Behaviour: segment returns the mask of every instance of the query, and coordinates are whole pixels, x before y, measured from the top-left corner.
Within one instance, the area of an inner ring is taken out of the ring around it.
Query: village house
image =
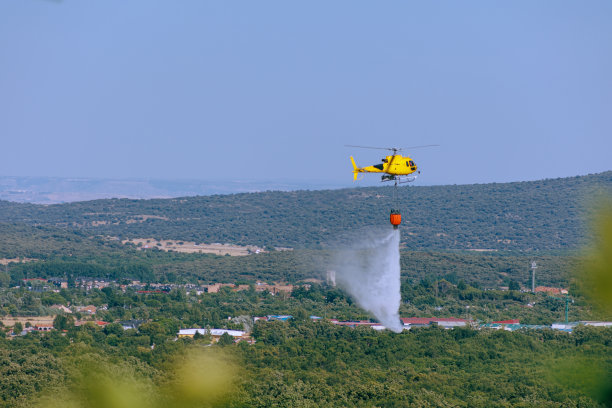
[[[260,282],[256,282],[255,289],[258,292],[262,292],[267,291],[275,295],[281,293],[290,294],[293,290],[294,286],[290,284],[282,284],[276,283],[272,285],[266,283]]]
[[[571,322],[565,323],[557,322],[552,324],[551,327],[554,330],[558,330],[570,332],[575,328],[580,325],[597,327],[612,327],[612,322],[606,321],[577,321],[575,322]]]
[[[76,311],[82,313],[87,313],[91,315],[95,314],[97,311],[97,310],[96,306],[92,305],[89,305],[85,306],[78,306],[76,307]]]
[[[229,284],[218,283],[214,284],[206,286],[208,294],[209,293],[218,293],[221,288],[224,287],[234,288],[236,286],[233,284]]]
[[[128,321],[123,321],[119,322],[124,330],[128,330],[132,329],[137,330],[140,325],[145,321],[142,320],[126,320]]]
[[[268,321],[276,321],[274,320],[282,321],[286,321],[293,318],[291,315],[268,315],[267,318]]]
[[[435,324],[446,329],[457,327],[463,327],[468,326],[471,322],[467,320],[458,318],[414,318],[400,318],[404,326],[404,330],[408,330],[412,328],[429,326]]]
[[[102,279],[102,278],[78,277],[75,280],[75,286],[85,288],[86,290],[97,289],[102,289],[110,286],[116,283],[115,281]]]
[[[27,278],[22,280],[23,285],[29,290],[35,292],[43,292],[51,290],[51,285],[47,281],[47,279],[41,278]]]
[[[212,338],[212,343],[218,342],[221,336],[225,334],[232,336],[235,342],[244,340],[250,342],[251,340],[250,336],[246,332],[237,330],[219,329],[213,329],[193,328],[191,329],[181,329],[177,334],[178,338],[182,338],[186,337],[193,338],[197,332],[198,333],[203,336],[210,334]]]
[[[548,293],[549,295],[553,295],[568,294],[568,290],[563,288],[549,287],[541,286],[537,286],[535,289],[535,293],[541,293],[539,292]]]
[[[329,321],[333,324],[342,326],[355,328],[356,327],[369,327],[380,326],[380,323],[372,322],[364,320],[356,321],[340,321],[336,319],[330,319]]]
[[[62,289],[66,289],[68,288],[68,284],[67,280],[53,277],[48,279],[48,282],[51,283],[57,287],[61,288]]]
[[[49,307],[52,309],[60,311],[64,313],[69,313],[71,314],[72,312],[69,308],[63,305],[56,304]]]

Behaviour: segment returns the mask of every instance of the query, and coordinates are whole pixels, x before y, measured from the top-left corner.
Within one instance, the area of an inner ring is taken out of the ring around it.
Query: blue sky
[[[0,0],[0,134],[2,149],[0,175],[129,178],[327,181],[353,187],[349,157],[352,153],[359,164],[368,165],[380,161],[381,152],[345,148],[345,144],[384,146],[409,146],[435,143],[442,146],[409,153],[423,171],[418,184],[455,184],[516,181],[594,173],[612,169],[612,3],[608,1],[363,1],[226,1]],[[375,175],[361,185],[377,183]]]

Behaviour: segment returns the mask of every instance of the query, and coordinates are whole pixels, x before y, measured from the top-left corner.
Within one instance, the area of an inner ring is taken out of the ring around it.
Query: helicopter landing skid
[[[400,176],[384,175],[380,178],[382,182],[391,181],[395,181],[396,184],[403,184],[415,181],[417,177],[416,175],[414,176],[403,176],[405,177]]]

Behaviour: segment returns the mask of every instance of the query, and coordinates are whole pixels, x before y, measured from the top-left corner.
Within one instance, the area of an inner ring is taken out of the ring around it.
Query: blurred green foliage
[[[167,356],[169,361],[156,370],[143,364],[132,358],[121,361],[113,361],[110,357],[100,353],[94,354],[92,350],[66,357],[64,366],[69,379],[68,384],[59,384],[49,388],[38,397],[29,402],[38,407],[113,408],[211,407],[225,404],[234,385],[238,378],[234,357],[217,348],[209,349],[194,347],[183,347],[177,352]]]
[[[600,407],[602,403],[590,381],[612,367],[612,329],[588,328],[578,331],[578,335],[548,330],[514,332],[498,331],[478,331],[467,328],[448,330],[436,328],[415,329],[398,334],[363,328],[352,329],[323,322],[257,322],[253,335],[257,344],[238,343],[222,347],[169,336],[153,348],[149,347],[148,336],[128,331],[118,337],[147,339],[112,347],[109,340],[117,335],[95,327],[74,328],[65,335],[68,341],[61,343],[45,340],[55,334],[31,335],[12,340],[0,339],[0,406],[75,407],[270,407],[346,407],[431,406],[484,407],[497,406]],[[569,364],[576,361],[598,362],[598,370],[584,371]],[[558,372],[569,372],[569,377],[549,375],[551,366]]]
[[[581,267],[577,272],[576,277],[581,286],[584,290],[585,294],[594,305],[612,317],[612,199],[607,198],[598,203],[596,214],[592,222],[592,227],[595,232],[593,241],[587,252],[584,262]]]
[[[599,317],[608,321],[612,320],[612,198],[601,198],[595,207],[591,228],[595,231],[592,242],[586,250],[583,261],[575,272],[575,278],[579,292],[583,292],[587,302],[595,308]],[[609,363],[610,358],[601,359],[591,347],[583,347],[581,354],[555,360],[551,364],[549,373],[562,387],[577,390],[592,397],[606,406],[612,407],[612,367]],[[588,327],[577,329],[575,335],[577,344],[581,345],[593,338],[600,336],[600,332]]]

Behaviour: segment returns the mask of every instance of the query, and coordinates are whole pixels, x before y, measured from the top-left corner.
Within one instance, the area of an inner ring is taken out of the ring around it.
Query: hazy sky
[[[222,1],[0,0],[0,175],[277,180],[326,180],[353,185],[349,157],[352,153],[360,165],[380,162],[381,152],[345,148],[344,144],[407,146],[438,143],[441,147],[410,152],[422,171],[418,184],[501,182],[577,175],[612,170],[612,1],[381,1]]]

